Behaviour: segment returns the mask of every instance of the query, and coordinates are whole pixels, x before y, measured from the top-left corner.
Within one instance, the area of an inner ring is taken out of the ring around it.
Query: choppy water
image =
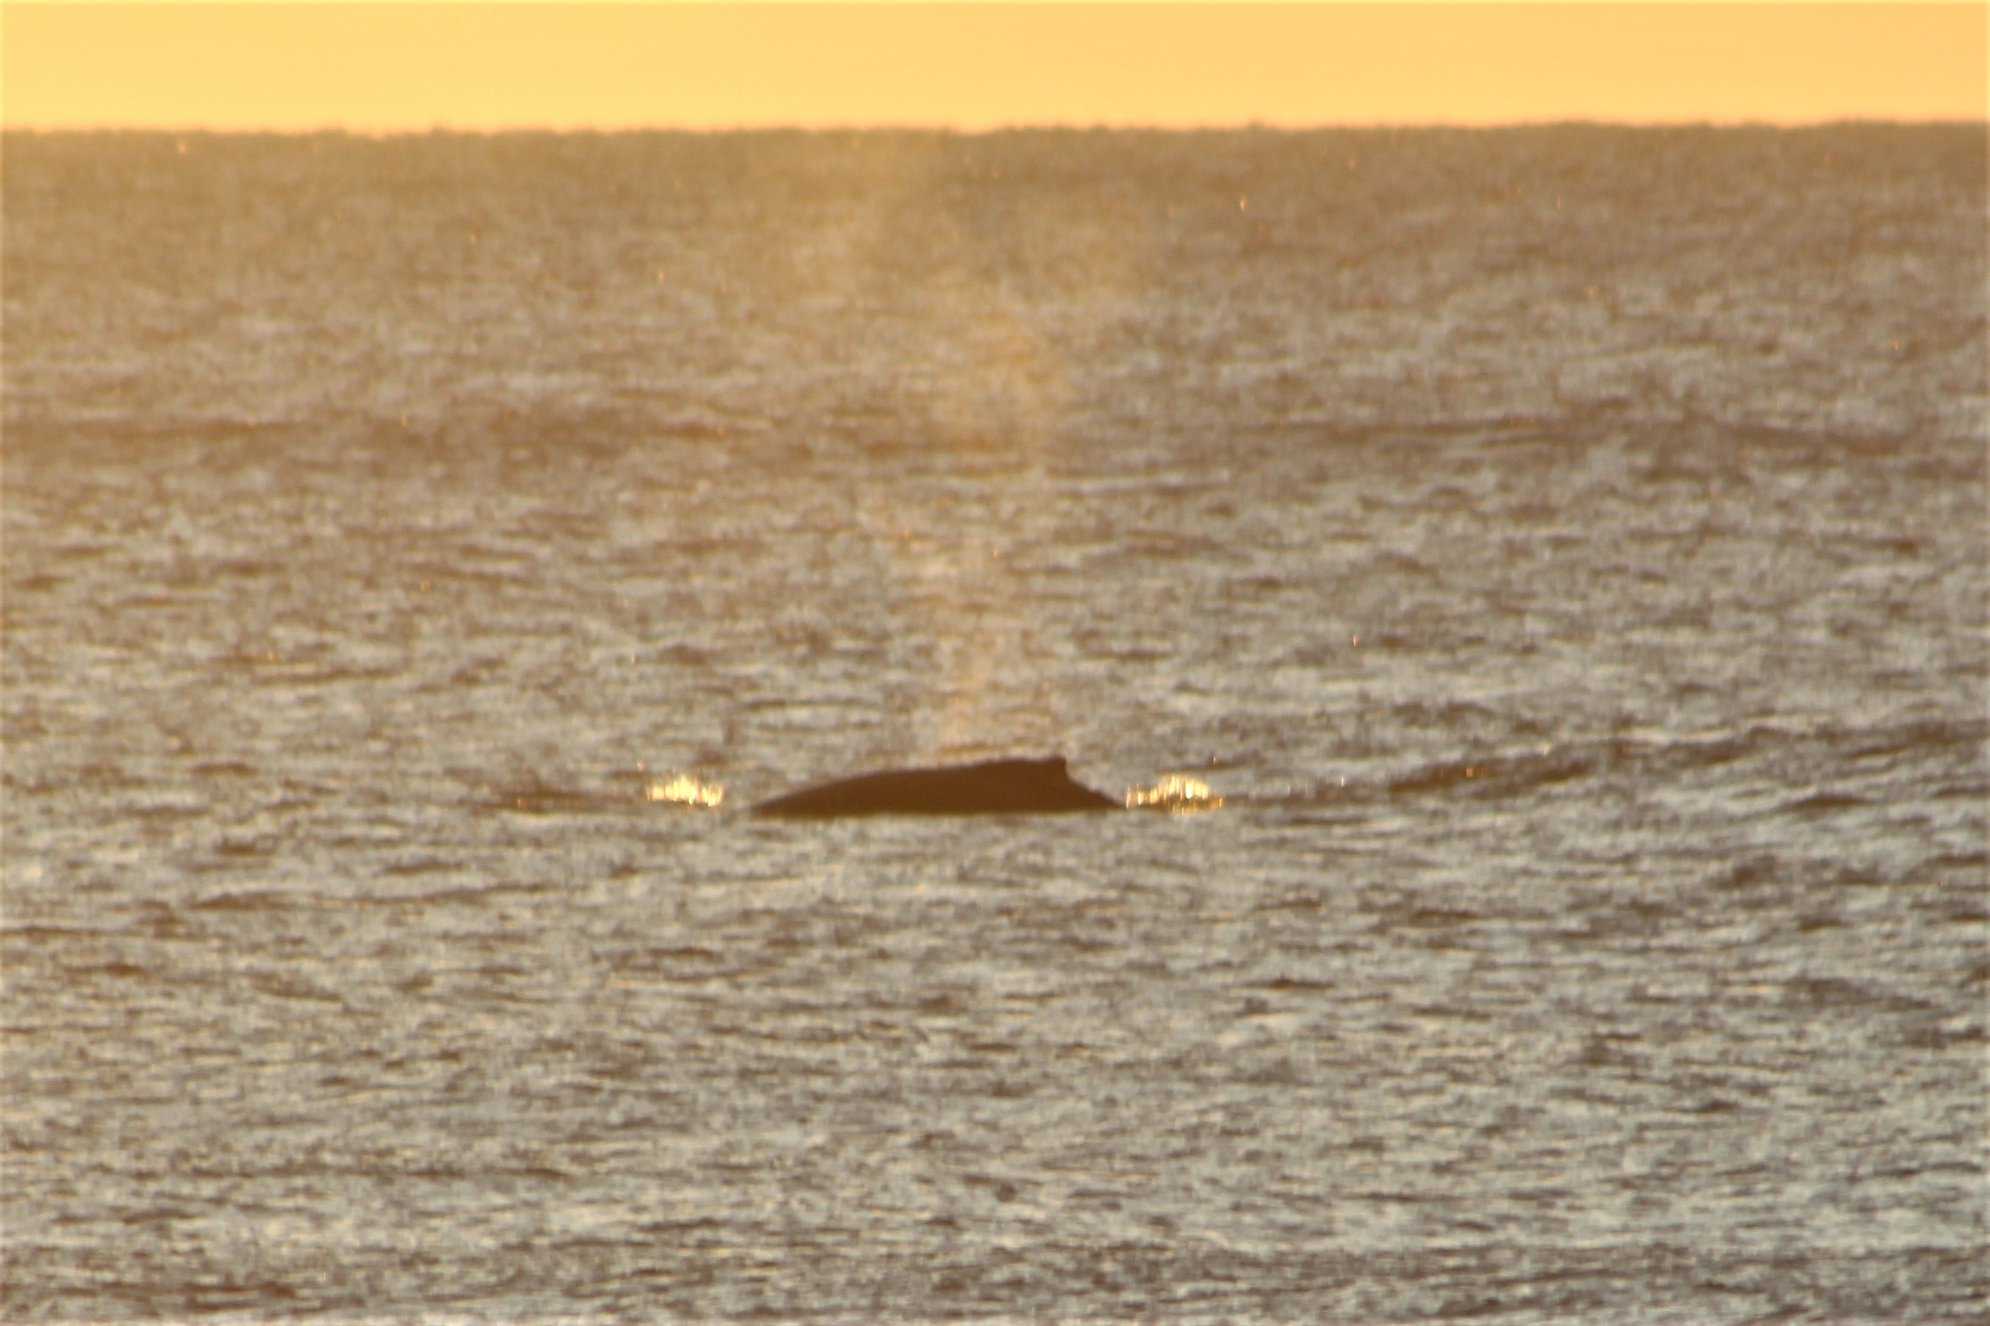
[[[1985,136],[1975,127],[1830,130],[325,138],[9,136],[5,141],[3,1317],[1324,1320],[1962,1321],[1990,1316],[1986,1194],[1986,542]],[[736,807],[803,781],[881,764],[1057,750],[1109,791],[1194,773],[1228,801],[1195,815],[767,824]],[[679,771],[728,789],[716,812],[648,799]]]

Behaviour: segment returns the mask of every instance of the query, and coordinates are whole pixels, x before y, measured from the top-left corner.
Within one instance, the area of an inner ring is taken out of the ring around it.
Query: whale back
[[[1120,803],[1072,779],[1063,755],[1033,759],[1009,758],[964,765],[881,770],[808,787],[760,803],[752,808],[755,814],[792,818],[827,818],[884,814],[917,815],[1038,814],[1119,809]]]

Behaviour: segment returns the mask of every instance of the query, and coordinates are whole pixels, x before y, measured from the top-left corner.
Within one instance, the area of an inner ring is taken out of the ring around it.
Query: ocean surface
[[[8,135],[4,140],[4,901],[0,903],[0,1319],[413,1321],[1954,1322],[1990,1320],[1990,689],[1985,127],[1824,128],[415,136]],[[772,823],[742,807],[807,782],[886,765],[1053,753],[1114,797],[1176,777],[1211,794],[1162,813]]]

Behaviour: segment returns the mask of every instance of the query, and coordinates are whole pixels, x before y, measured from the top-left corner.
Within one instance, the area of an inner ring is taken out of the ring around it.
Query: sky
[[[1985,4],[1656,3],[1438,4],[884,4],[116,4],[0,2],[0,122],[9,128],[342,129],[365,133],[531,128],[939,126],[972,131],[1012,125],[1489,124],[1579,119],[1637,123],[1980,119],[1990,112]]]

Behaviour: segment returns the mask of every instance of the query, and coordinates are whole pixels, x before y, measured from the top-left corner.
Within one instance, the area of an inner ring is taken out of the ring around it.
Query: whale
[[[753,805],[750,814],[791,819],[819,819],[882,815],[1027,815],[1103,811],[1123,808],[1122,803],[1072,779],[1064,756],[1055,755],[1043,758],[1009,758],[949,766],[883,769],[806,787]]]

